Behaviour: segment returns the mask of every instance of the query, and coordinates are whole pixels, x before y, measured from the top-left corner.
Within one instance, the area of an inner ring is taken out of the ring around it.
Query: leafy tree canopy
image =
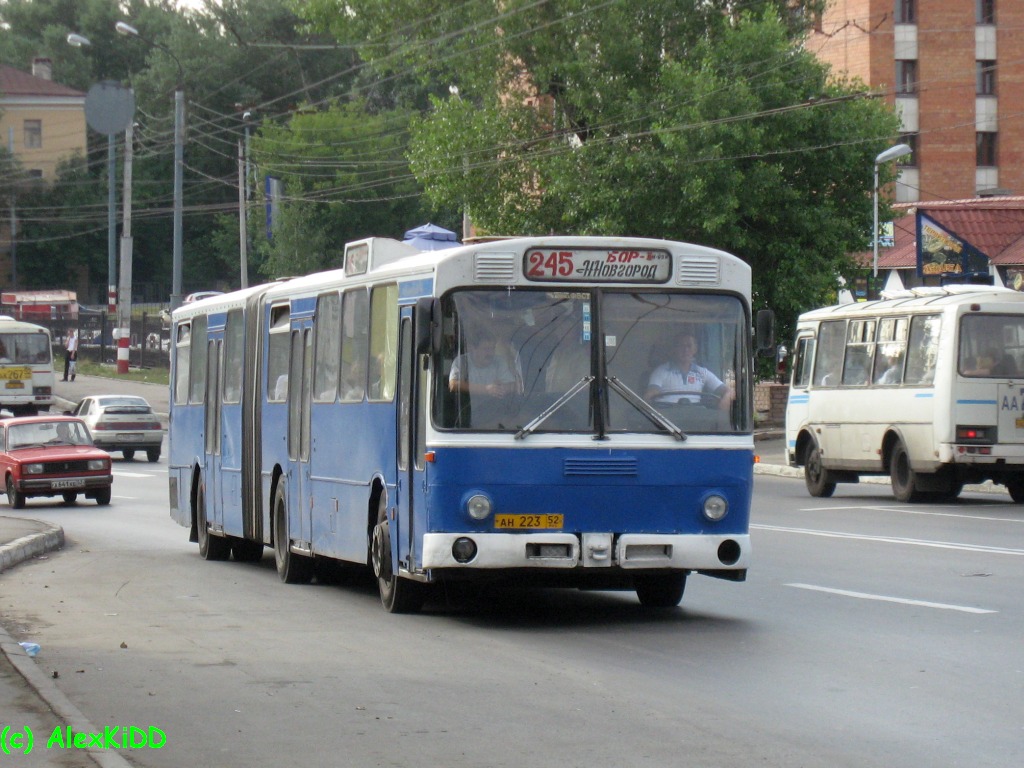
[[[837,276],[853,270],[847,253],[866,250],[871,230],[871,172],[874,157],[898,134],[898,119],[882,100],[872,98],[860,84],[830,78],[828,69],[801,46],[804,26],[817,4],[762,0],[649,0],[640,4],[621,0],[472,0],[454,5],[440,0],[294,0],[304,15],[345,43],[363,42],[362,52],[382,74],[414,70],[424,79],[449,80],[458,92],[434,97],[431,112],[414,122],[410,156],[413,169],[436,205],[468,205],[476,227],[496,233],[632,234],[690,240],[734,251],[752,264],[759,302],[776,310],[784,334],[799,311],[834,299]]]

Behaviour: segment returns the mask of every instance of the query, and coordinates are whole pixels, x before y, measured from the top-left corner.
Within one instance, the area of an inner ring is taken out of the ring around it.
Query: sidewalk
[[[32,659],[0,623],[0,702],[4,703],[0,716],[0,732],[9,727],[5,745],[12,750],[14,763],[22,768],[33,768],[37,766],[121,768],[130,768],[130,764],[115,751],[90,748],[48,753],[44,746],[49,735],[58,727],[70,726],[75,733],[94,733],[99,731],[58,688],[45,666],[46,648],[42,648],[36,659]],[[45,522],[0,514],[0,581],[12,577],[10,570],[19,564],[63,547],[65,534],[62,528]],[[83,396],[94,394],[130,394],[144,396],[157,412],[166,416],[169,398],[167,388],[158,385],[78,375],[75,382],[57,382],[55,411],[71,410]],[[31,731],[34,747],[29,755],[18,751],[16,739]]]

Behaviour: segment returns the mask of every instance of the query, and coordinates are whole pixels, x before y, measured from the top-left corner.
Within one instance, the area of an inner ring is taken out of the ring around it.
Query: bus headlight
[[[702,513],[709,521],[716,522],[722,520],[726,515],[728,511],[728,502],[723,496],[716,494],[711,494],[704,499],[702,507]]]
[[[472,519],[477,520],[484,520],[491,514],[492,508],[491,500],[486,496],[482,494],[475,494],[468,499],[466,505],[467,512]]]

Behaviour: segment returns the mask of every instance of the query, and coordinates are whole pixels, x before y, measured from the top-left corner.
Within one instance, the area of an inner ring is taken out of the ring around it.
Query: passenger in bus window
[[[903,359],[902,351],[897,349],[893,349],[886,352],[886,367],[878,377],[876,383],[883,386],[900,384],[902,379]]]
[[[362,400],[366,385],[366,366],[364,357],[355,357],[350,364],[346,365],[341,385],[341,400],[346,401]]]
[[[516,369],[516,362],[510,361],[508,356],[497,354],[497,344],[493,335],[486,331],[480,331],[470,340],[468,353],[458,355],[453,362],[449,375],[449,389],[453,392],[461,391],[470,394],[482,394],[499,397],[515,394],[521,391],[522,375]]]
[[[718,407],[724,410],[728,409],[735,395],[734,391],[708,369],[697,364],[695,360],[698,350],[698,346],[695,334],[689,331],[683,331],[674,336],[671,351],[672,359],[659,366],[651,373],[645,397],[648,401],[664,404],[677,404],[683,402],[700,403],[703,394],[709,394],[718,399]]]

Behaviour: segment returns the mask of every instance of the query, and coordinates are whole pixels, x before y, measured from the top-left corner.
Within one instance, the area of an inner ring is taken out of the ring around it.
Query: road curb
[[[25,681],[51,709],[58,718],[75,732],[89,734],[99,732],[72,702],[56,686],[52,679],[45,674],[19,644],[0,625],[0,651]],[[0,572],[43,553],[60,549],[65,544],[63,528],[39,521],[33,521],[45,526],[46,530],[20,537],[0,547]],[[82,750],[101,768],[131,768],[131,764],[115,752],[88,747]]]
[[[46,527],[46,530],[26,535],[0,546],[0,573],[20,563],[47,552],[61,549],[65,544],[63,528],[38,521],[31,521]]]

